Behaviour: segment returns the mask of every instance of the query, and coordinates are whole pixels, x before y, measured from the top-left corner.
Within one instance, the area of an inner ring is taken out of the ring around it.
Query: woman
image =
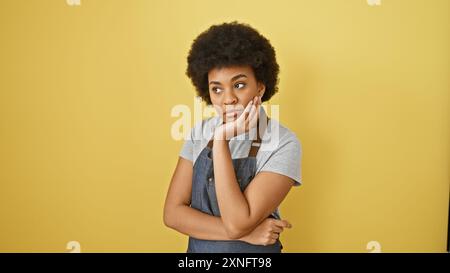
[[[164,221],[167,226],[189,236],[188,252],[244,252],[248,253],[281,252],[282,247],[279,237],[284,228],[291,228],[290,222],[280,219],[278,207],[293,185],[298,186],[301,182],[300,172],[301,146],[295,134],[274,120],[268,118],[260,103],[270,99],[277,91],[279,67],[275,57],[275,51],[267,39],[249,25],[232,22],[212,26],[195,39],[189,52],[187,74],[195,87],[199,96],[210,105],[214,105],[218,115],[196,124],[183,146],[167,195],[164,210]]]

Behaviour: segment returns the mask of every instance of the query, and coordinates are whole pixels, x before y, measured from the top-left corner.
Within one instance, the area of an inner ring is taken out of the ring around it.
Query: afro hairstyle
[[[257,82],[262,82],[265,86],[265,91],[261,101],[268,101],[278,90],[278,83],[279,65],[277,64],[275,51],[269,41],[256,30],[247,24],[234,21],[229,23],[223,23],[219,25],[213,25],[203,32],[193,41],[187,59],[188,64],[186,74],[191,80],[195,88],[197,93],[208,105],[212,104],[209,94],[208,79],[208,72],[213,69],[234,66],[245,66],[249,65],[253,71]]]

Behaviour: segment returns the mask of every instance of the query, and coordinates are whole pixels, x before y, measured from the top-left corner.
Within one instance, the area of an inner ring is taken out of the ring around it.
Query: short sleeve
[[[301,144],[295,135],[293,134],[282,141],[280,141],[280,144],[274,152],[270,156],[266,162],[262,167],[260,171],[267,171],[276,173],[284,175],[291,178],[294,182],[294,186],[299,186],[302,184],[301,171],[301,165],[302,149]]]
[[[191,161],[193,161],[194,153],[194,139],[193,137],[194,129],[192,129],[185,139],[184,143],[181,150],[179,154],[179,156]]]

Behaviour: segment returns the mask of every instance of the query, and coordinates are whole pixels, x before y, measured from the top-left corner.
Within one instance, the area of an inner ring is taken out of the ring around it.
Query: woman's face
[[[209,93],[211,101],[215,108],[219,116],[222,116],[224,121],[227,122],[235,120],[241,114],[248,103],[256,96],[261,96],[264,94],[265,88],[264,84],[257,82],[252,69],[250,66],[232,66],[234,67],[216,68],[209,71],[208,75]]]

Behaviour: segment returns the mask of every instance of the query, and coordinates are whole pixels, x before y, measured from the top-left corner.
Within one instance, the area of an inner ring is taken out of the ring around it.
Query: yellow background
[[[0,142],[0,252],[67,252],[66,242],[79,241],[82,252],[185,252],[188,238],[162,225],[162,210],[166,192],[182,143],[171,138],[170,129],[176,119],[169,114],[176,104],[194,105],[194,90],[185,74],[187,53],[193,39],[210,25],[235,20],[251,24],[270,40],[276,50],[281,69],[280,92],[269,103],[280,105],[281,122],[297,134],[303,146],[302,170],[304,185],[291,191],[281,207],[281,214],[295,226],[281,235],[286,252],[368,252],[366,246],[369,241],[379,241],[382,252],[443,252],[446,246],[449,193],[449,149],[450,0],[382,0],[380,6],[369,6],[365,0],[241,1],[81,0],[81,6],[69,6],[65,0],[1,0],[0,5]]]

